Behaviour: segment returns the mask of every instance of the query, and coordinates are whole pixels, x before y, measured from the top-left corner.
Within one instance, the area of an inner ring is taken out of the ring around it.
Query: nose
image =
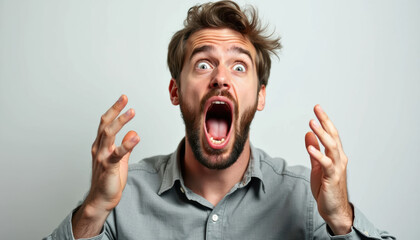
[[[230,80],[228,72],[224,67],[219,65],[213,72],[213,74],[212,78],[210,82],[210,88],[218,88],[224,90],[229,90],[231,86]]]

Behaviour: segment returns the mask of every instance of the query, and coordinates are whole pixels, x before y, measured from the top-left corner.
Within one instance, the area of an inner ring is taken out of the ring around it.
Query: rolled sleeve
[[[60,240],[64,239],[69,240],[75,240],[72,230],[72,217],[73,213],[79,208],[77,208],[72,211],[50,235],[43,239],[44,240]],[[91,238],[84,238],[82,239],[89,240],[105,240],[104,235],[104,228],[102,228],[101,233],[98,235]]]
[[[379,230],[367,219],[359,209],[353,206],[354,212],[354,216],[353,225],[349,234],[343,235],[332,236],[332,232],[330,228],[326,224],[327,228],[327,231],[329,235],[330,239],[341,240],[346,240],[369,239],[387,239],[391,240],[392,239],[397,239],[386,232]]]
[[[367,239],[397,239],[386,232],[378,229],[370,222],[358,208],[354,207],[354,216],[353,227],[359,234]]]
[[[343,235],[331,236],[330,231],[328,231],[329,236],[330,234],[330,239],[339,240],[351,240],[360,239],[360,238],[357,234],[353,227],[352,226],[351,232],[347,233],[349,234]]]

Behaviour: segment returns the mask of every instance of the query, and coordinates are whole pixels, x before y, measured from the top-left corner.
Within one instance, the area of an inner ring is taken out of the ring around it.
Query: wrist
[[[328,225],[334,234],[335,235],[345,235],[351,232],[353,224],[354,215],[354,211],[352,206],[349,202],[348,205],[344,211],[340,214],[330,218],[326,221]]]
[[[82,214],[83,218],[93,221],[101,220],[105,220],[111,211],[104,208],[99,207],[89,203],[83,203],[79,210],[81,211],[81,216]]]
[[[111,211],[104,210],[99,208],[99,209],[88,204],[84,203],[74,212],[72,219],[72,227],[73,235],[75,239],[82,238],[88,238],[93,237],[99,235],[108,216]]]

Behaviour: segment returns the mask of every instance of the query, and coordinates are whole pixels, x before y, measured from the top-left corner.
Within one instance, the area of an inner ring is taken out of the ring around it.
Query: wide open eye
[[[208,69],[212,68],[211,67],[209,63],[205,62],[200,62],[197,64],[197,68],[200,69],[204,69],[202,70]]]
[[[236,64],[233,68],[235,71],[244,72],[246,71],[246,69],[244,65],[242,64]]]

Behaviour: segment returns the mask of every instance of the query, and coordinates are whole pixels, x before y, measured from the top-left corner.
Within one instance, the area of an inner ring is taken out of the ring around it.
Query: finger
[[[98,135],[100,135],[100,134],[105,127],[105,126],[109,124],[117,117],[127,104],[128,100],[127,96],[123,94],[124,95],[121,95],[119,99],[114,103],[112,107],[107,110],[101,117],[100,125],[99,126],[98,131]]]
[[[317,104],[314,108],[314,112],[318,119],[321,124],[325,130],[340,146],[341,148],[341,141],[339,137],[338,131],[328,116],[323,110],[319,104]]]
[[[101,142],[102,132],[104,128],[118,116],[121,111],[126,105],[128,101],[127,97],[125,95],[121,95],[119,99],[114,103],[112,107],[105,112],[101,117],[100,124],[99,124],[97,136],[92,146],[92,155],[95,155],[98,149],[99,149],[99,145]]]
[[[317,139],[314,133],[312,132],[307,132],[305,136],[305,145],[307,150],[309,146],[312,146],[319,150],[320,150],[320,147]],[[309,154],[310,158],[312,167],[312,169],[316,169],[321,168],[321,165],[310,155]]]
[[[314,133],[312,132],[307,132],[305,136],[305,146],[308,147],[310,145],[314,146],[316,149],[320,150],[320,147],[317,139]]]
[[[136,145],[140,142],[140,138],[135,131],[129,131],[125,136],[122,141],[122,144],[114,150],[113,154],[111,156],[110,161],[114,163],[120,161],[126,154],[131,152]]]
[[[116,134],[120,131],[123,126],[135,116],[135,113],[133,109],[130,109],[120,116],[110,124],[106,126],[102,134],[101,139],[101,143],[100,148],[106,147],[110,148],[114,143]]]
[[[314,197],[317,199],[320,191],[321,183],[322,178],[318,177],[323,175],[323,168],[321,164],[313,157],[309,154],[310,159],[311,163],[311,189]],[[315,134],[312,132],[307,132],[305,136],[305,144],[307,151],[309,146],[315,147],[317,150],[321,150],[317,139]]]
[[[328,134],[316,120],[312,119],[310,122],[310,127],[314,132],[321,142],[324,147],[325,147],[326,153],[328,155],[334,160],[339,159],[340,153],[338,149],[338,145],[336,141]]]
[[[334,172],[334,165],[332,160],[317,149],[311,145],[310,144],[307,148],[307,150],[311,157],[312,158],[317,162],[319,163],[326,177],[330,177],[333,176]]]

